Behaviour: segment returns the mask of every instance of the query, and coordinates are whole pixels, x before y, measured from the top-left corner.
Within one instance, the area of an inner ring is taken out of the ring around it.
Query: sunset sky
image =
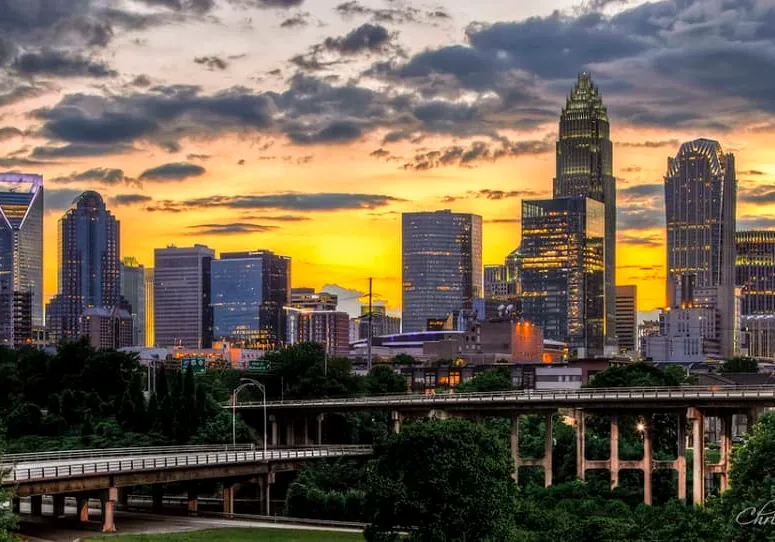
[[[484,216],[484,263],[499,263],[520,242],[520,199],[551,195],[558,116],[578,71],[589,70],[601,90],[611,118],[618,205],[617,284],[638,284],[641,312],[664,304],[664,220],[662,182],[668,156],[675,154],[681,141],[702,137],[720,140],[726,152],[735,152],[738,171],[738,229],[775,227],[775,154],[775,0],[686,0],[649,3],[603,0],[496,1],[306,0],[0,0],[0,170],[44,174],[46,195],[45,297],[56,293],[57,220],[81,190],[98,190],[121,222],[121,253],[152,267],[154,247],[202,243],[220,251],[266,248],[293,258],[293,285],[319,287],[329,283],[364,291],[374,276],[374,291],[394,309],[400,308],[400,212],[449,208]]]

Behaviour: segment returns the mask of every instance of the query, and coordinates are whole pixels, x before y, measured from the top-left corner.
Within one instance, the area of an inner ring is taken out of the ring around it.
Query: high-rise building
[[[253,348],[272,350],[279,348],[286,338],[284,307],[290,302],[290,258],[265,251],[222,253],[220,259],[212,261],[212,282],[213,330],[214,339],[232,341]]]
[[[522,318],[542,328],[546,339],[569,343],[572,355],[579,357],[600,357],[605,352],[605,309],[604,300],[605,268],[604,261],[605,251],[604,204],[590,198],[569,197],[546,200],[522,200],[522,269],[521,278],[522,300]]]
[[[735,275],[736,183],[734,155],[724,153],[719,142],[706,139],[698,139],[682,144],[675,158],[668,158],[668,169],[665,179],[665,197],[667,236],[667,292],[668,306],[673,308],[690,306],[694,300],[688,292],[695,289],[718,289],[716,296],[721,324],[716,327],[722,357],[729,358],[735,355]],[[683,287],[689,283],[693,284],[691,290]]]
[[[145,293],[146,289],[145,276],[145,269],[143,265],[139,264],[136,258],[132,257],[126,257],[122,260],[121,269],[121,294],[128,303],[131,308],[131,315],[133,326],[133,334],[130,346],[146,346],[145,330],[146,308]]]
[[[43,328],[43,181],[40,175],[7,173],[0,175],[0,345],[15,347],[33,343],[33,328]]]
[[[286,345],[290,346],[304,342],[314,342],[322,345],[329,356],[347,356],[349,352],[349,331],[350,321],[348,313],[340,311],[301,309],[286,307],[287,323]]]
[[[145,268],[145,347],[153,347],[155,344],[155,332],[154,283],[154,268]]]
[[[633,285],[620,285],[616,287],[616,329],[619,349],[621,353],[637,353],[637,342],[638,323],[637,320],[637,286]]]
[[[196,244],[192,247],[179,247],[171,246],[161,249],[155,249],[154,268],[154,314],[155,342],[159,347],[210,348],[212,343],[213,323],[211,300],[211,263],[214,257],[214,251],[203,245]]]
[[[483,270],[484,284],[484,315],[479,315],[488,319],[496,317],[505,312],[505,308],[512,303],[510,299],[509,293],[508,270],[506,264],[500,265],[485,265]]]
[[[291,301],[290,306],[294,308],[305,309],[337,311],[338,296],[327,292],[316,292],[314,288],[309,288],[303,287],[301,288],[292,288],[291,293]]]
[[[610,137],[610,126],[607,110],[603,103],[601,94],[593,82],[589,73],[581,73],[567,100],[560,117],[559,136],[556,147],[556,175],[553,188],[554,197],[584,196],[603,203],[605,207],[604,221],[605,237],[605,292],[604,296],[605,314],[604,322],[606,345],[615,346],[616,336],[615,312],[616,226],[616,190],[613,172],[613,147]]]
[[[127,347],[136,346],[134,333],[135,319],[127,310],[116,307],[110,309],[102,307],[98,308],[86,308],[82,314],[80,327],[83,335],[87,337],[92,347],[96,349],[117,349]]]
[[[505,260],[507,288],[509,297],[514,298],[518,298],[521,293],[521,284],[520,277],[522,261],[521,247],[518,247],[508,254]]]
[[[361,305],[361,315],[355,319],[357,326],[357,331],[355,340],[367,339],[369,331],[369,322],[371,322],[372,332],[372,337],[399,334],[401,330],[401,318],[387,314],[386,306],[382,303],[376,303],[372,305],[371,318],[369,318],[369,305]]]
[[[775,231],[763,231],[740,231],[736,233],[736,285],[742,287],[742,310],[742,315],[775,314]]]
[[[108,210],[100,194],[88,190],[77,198],[59,222],[59,291],[47,307],[46,316],[49,340],[55,343],[64,340],[74,340],[81,336],[81,316],[86,308],[113,308],[121,305],[120,286],[120,223]]]
[[[426,331],[429,320],[445,319],[449,313],[473,308],[474,301],[482,297],[482,219],[480,215],[453,213],[449,210],[431,212],[404,213],[402,217],[402,310],[403,332]]]

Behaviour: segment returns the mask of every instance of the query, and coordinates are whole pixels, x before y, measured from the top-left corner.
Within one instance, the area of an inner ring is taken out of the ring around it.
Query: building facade
[[[305,342],[313,342],[322,345],[329,356],[347,356],[349,352],[349,331],[350,319],[347,312],[323,310],[300,309],[289,307],[285,308],[287,320],[287,334],[286,344],[290,346]]]
[[[0,345],[15,347],[33,343],[34,330],[43,328],[43,222],[44,204],[43,179],[40,175],[7,173],[0,175]]]
[[[572,357],[602,357],[605,349],[605,205],[593,199],[580,197],[568,197],[545,200],[522,200],[522,269],[521,278],[522,300],[522,319],[544,329],[544,338],[569,343]]]
[[[145,269],[143,265],[139,264],[136,258],[131,257],[127,257],[122,260],[120,281],[121,283],[121,294],[128,304],[131,309],[133,336],[131,344],[126,346],[145,346],[146,342],[145,331],[146,327],[145,323],[146,319],[146,301],[145,297],[146,287]]]
[[[357,333],[352,342],[363,339],[368,339],[369,327],[369,322],[371,322],[372,332],[372,337],[398,334],[401,330],[401,318],[387,314],[386,308],[384,304],[373,304],[371,314],[371,319],[369,319],[369,309],[368,305],[361,305],[361,314],[358,318],[354,319],[357,326]]]
[[[629,353],[636,354],[638,345],[637,338],[638,327],[637,314],[637,286],[633,285],[622,285],[616,287],[616,326],[619,351],[622,353]]]
[[[404,332],[426,331],[429,320],[444,319],[449,313],[473,307],[474,301],[482,297],[482,217],[477,215],[453,213],[447,210],[432,212],[403,213],[402,218],[402,323]]]
[[[616,344],[615,302],[616,234],[616,190],[613,172],[613,146],[610,137],[610,125],[607,111],[598,88],[594,84],[589,73],[580,73],[562,111],[559,124],[559,136],[556,146],[556,173],[553,186],[554,198],[582,196],[604,203],[605,259],[605,313],[603,325],[607,345],[612,346]]]
[[[291,307],[301,309],[322,310],[337,311],[338,296],[327,292],[316,292],[314,288],[292,288],[291,293]]]
[[[687,290],[684,286],[688,281],[692,283],[692,289],[718,288],[716,295],[719,306],[721,322],[717,329],[723,357],[730,358],[735,355],[734,321],[735,293],[735,264],[736,194],[737,188],[734,155],[724,153],[719,142],[706,139],[698,139],[682,144],[675,158],[668,158],[668,169],[665,178],[665,196],[667,239],[667,292],[668,306],[672,308],[687,307],[693,300],[681,297]]]
[[[77,198],[59,222],[59,291],[47,307],[46,316],[49,340],[55,343],[76,339],[81,336],[81,316],[86,308],[103,308],[112,309],[120,305],[120,223],[108,210],[100,194],[88,190]]]
[[[212,262],[212,302],[215,339],[229,341],[251,348],[263,350],[275,350],[284,343],[286,333],[284,308],[290,301],[290,258],[277,255],[269,251],[222,253],[220,259]]]
[[[155,312],[154,305],[154,268],[146,268],[144,273],[145,283],[145,346],[149,348],[155,346],[155,321],[154,316]]]
[[[775,231],[761,231],[746,231],[736,232],[736,285],[742,287],[742,315],[775,315]]]
[[[110,309],[102,307],[98,308],[93,307],[85,309],[81,316],[80,328],[84,336],[88,338],[90,345],[96,349],[116,349],[136,346],[135,341],[134,326],[135,319],[127,310],[116,307]]]
[[[169,247],[155,250],[154,267],[154,315],[155,343],[162,348],[174,347],[193,348],[210,348],[212,343],[213,323],[211,300],[211,265],[215,251],[203,245],[195,245],[191,247]]]

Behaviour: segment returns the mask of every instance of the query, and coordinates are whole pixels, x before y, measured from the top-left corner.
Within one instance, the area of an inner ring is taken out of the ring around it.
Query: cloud
[[[134,151],[133,147],[123,144],[107,145],[85,144],[75,143],[62,146],[43,146],[35,147],[30,155],[33,158],[45,159],[86,157],[125,154]]]
[[[175,181],[180,181],[188,178],[201,176],[206,172],[205,168],[196,164],[188,163],[169,163],[146,170],[139,176],[139,180],[164,181],[170,180]]]
[[[259,215],[257,216],[249,216],[243,217],[250,220],[276,221],[274,222],[295,222],[308,221],[312,219],[308,216],[298,215]]]
[[[12,65],[13,69],[24,75],[45,75],[61,77],[93,77],[97,78],[114,77],[119,74],[104,62],[87,58],[80,55],[58,50],[45,50],[34,53],[25,53],[16,58]]]
[[[202,154],[197,154],[193,153],[187,155],[187,159],[190,160],[198,160],[205,161],[210,159],[212,155]]]
[[[438,150],[428,151],[416,154],[412,160],[403,165],[403,169],[418,170],[426,170],[434,168],[449,166],[459,166],[470,167],[479,162],[494,162],[505,157],[513,157],[525,155],[535,155],[547,153],[553,149],[553,145],[547,141],[524,141],[512,142],[502,138],[499,144],[494,145],[481,141],[477,141],[466,147],[455,145]]]
[[[208,70],[212,71],[217,70],[226,70],[229,66],[228,62],[217,56],[204,56],[194,58],[194,62],[198,64],[206,66]]]
[[[630,245],[641,246],[651,248],[656,248],[664,246],[665,243],[664,238],[658,235],[632,235],[624,233],[619,233],[617,236],[617,243]]]
[[[361,129],[356,123],[349,121],[335,121],[317,130],[304,130],[300,128],[289,131],[288,136],[292,142],[297,144],[306,145],[354,141],[361,138],[363,134]]]
[[[308,25],[309,23],[310,14],[307,12],[299,12],[281,22],[280,27],[289,29],[303,27]]]
[[[3,141],[15,138],[15,137],[19,137],[23,135],[22,131],[14,127],[0,127],[0,141]]]
[[[276,8],[288,8],[300,6],[305,0],[256,0],[258,5],[260,6]]]
[[[142,74],[135,77],[129,84],[136,87],[149,87],[151,84],[151,79],[146,75]]]
[[[624,147],[645,148],[679,147],[680,141],[676,139],[669,139],[671,140],[649,141],[649,140],[641,142],[615,142],[616,145]]]
[[[308,193],[286,192],[285,193],[236,196],[222,196],[218,195],[182,200],[162,200],[149,207],[149,211],[172,212],[179,212],[184,210],[197,209],[224,208],[241,210],[260,209],[270,209],[292,211],[321,211],[374,209],[407,200],[391,196],[375,194],[341,193]]]
[[[489,219],[485,220],[485,223],[500,224],[506,224],[521,223],[521,219],[519,218],[496,218],[494,219]]]
[[[485,199],[494,201],[515,198],[538,198],[548,195],[547,193],[530,190],[507,191],[496,189],[482,189],[478,190],[470,190],[461,195],[457,195],[453,196],[449,195],[443,197],[441,202],[450,203],[461,200],[468,199]]]
[[[44,201],[45,211],[48,212],[63,211],[69,207],[75,199],[83,193],[83,190],[66,188],[46,188]]]
[[[232,235],[252,233],[263,233],[275,230],[277,226],[270,226],[239,222],[238,223],[216,224],[205,224],[189,226],[187,228],[196,230],[195,235]]]
[[[352,55],[367,52],[384,52],[389,50],[389,46],[394,36],[384,26],[368,23],[366,23],[354,29],[344,36],[335,38],[328,38],[323,42],[322,47],[330,51],[334,51],[343,55]]]
[[[139,182],[136,179],[126,176],[122,169],[108,168],[93,168],[88,170],[80,172],[73,172],[67,176],[52,178],[49,182],[57,184],[70,184],[93,181],[108,185],[117,185],[122,184],[139,186]]]
[[[9,88],[0,84],[0,107],[11,105],[29,99],[36,98],[48,92],[49,88],[40,84],[37,86],[25,83]]]
[[[108,202],[112,205],[119,206],[127,205],[128,206],[148,203],[152,201],[152,197],[142,194],[120,194],[110,197]]]
[[[745,203],[765,205],[775,203],[775,187],[769,184],[765,185],[759,185],[752,183],[747,183],[738,187],[738,193],[737,198],[739,203]]]
[[[764,175],[766,174],[762,171],[758,170],[745,170],[743,171],[736,172],[740,175],[744,175],[759,176]]]
[[[384,158],[390,156],[390,152],[384,148],[380,148],[373,151],[368,154],[372,157],[380,158]]]
[[[737,219],[737,231],[763,229],[775,229],[775,215],[767,214],[769,215],[746,215],[742,216]]]
[[[336,10],[343,18],[350,18],[356,16],[367,16],[372,17],[375,21],[387,23],[398,23],[417,22],[421,14],[419,9],[409,6],[405,6],[390,8],[374,8],[368,7],[356,0],[350,0],[336,6]]]

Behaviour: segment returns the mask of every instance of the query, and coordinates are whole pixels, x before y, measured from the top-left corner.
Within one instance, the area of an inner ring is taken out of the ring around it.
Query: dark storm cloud
[[[775,215],[745,215],[737,219],[737,226],[738,230],[775,229]]]
[[[229,66],[228,62],[221,58],[217,56],[205,56],[194,58],[194,62],[198,64],[203,65],[208,69],[212,71],[215,70],[226,70]]]
[[[29,99],[41,96],[51,89],[41,85],[31,85],[27,83],[24,83],[17,86],[8,86],[4,87],[0,84],[0,107],[9,105]]]
[[[617,189],[617,227],[618,231],[635,230],[646,230],[665,227],[664,190],[664,184],[652,183]]]
[[[0,157],[0,167],[4,168],[29,167],[35,167],[47,165],[50,163],[23,157],[9,155],[5,157]]]
[[[306,12],[301,12],[289,17],[281,22],[280,27],[289,29],[293,28],[297,28],[309,25],[310,14]]]
[[[188,226],[189,229],[197,230],[192,234],[199,235],[234,235],[252,233],[263,233],[275,230],[277,226],[272,226],[238,222],[239,223],[215,224],[205,224]]]
[[[46,188],[44,201],[45,211],[48,212],[60,212],[66,210],[72,203],[75,199],[83,193],[83,190],[66,188]]]
[[[366,23],[354,29],[344,36],[335,38],[327,38],[322,44],[325,49],[337,52],[344,55],[351,55],[363,52],[378,52],[387,50],[393,36],[384,26],[368,23]]]
[[[2,141],[22,136],[23,132],[17,128],[13,127],[0,127],[0,141]]]
[[[109,198],[109,203],[112,205],[118,206],[127,205],[125,206],[144,204],[148,203],[152,201],[152,197],[142,194],[119,194]]]
[[[363,135],[361,128],[355,123],[347,121],[336,121],[318,130],[312,131],[300,129],[293,129],[287,133],[292,142],[303,145],[326,143],[339,143],[355,141]]]
[[[171,180],[172,181],[178,181],[193,177],[197,177],[202,175],[207,171],[203,167],[195,164],[187,163],[170,163],[146,170],[139,177],[140,180],[163,181]]]
[[[775,203],[775,186],[771,185],[760,185],[748,186],[752,183],[747,183],[747,184],[738,188],[738,193],[737,198],[739,203],[745,203],[767,205]]]
[[[164,200],[158,201],[148,209],[152,211],[173,212],[195,209],[226,208],[242,210],[259,209],[271,209],[291,211],[323,211],[373,209],[386,206],[393,203],[407,201],[393,196],[372,194],[334,193],[290,193],[249,195],[243,196],[211,196],[177,201],[173,200]]]
[[[19,73],[26,75],[47,75],[65,78],[70,77],[92,77],[99,78],[116,76],[117,72],[113,70],[104,62],[83,57],[79,55],[57,50],[46,50],[36,53],[24,53],[15,59],[11,67]]]
[[[67,176],[52,178],[48,182],[58,184],[71,184],[92,181],[107,185],[117,185],[122,184],[135,185],[139,184],[137,180],[127,176],[122,169],[97,167],[80,172],[73,172]]]
[[[513,157],[525,155],[536,155],[549,152],[555,147],[547,141],[524,141],[512,142],[501,138],[500,144],[492,144],[480,141],[473,142],[470,146],[466,147],[458,145],[453,145],[440,150],[428,151],[416,154],[412,160],[404,164],[403,169],[420,170],[426,170],[439,167],[450,166],[459,166],[470,167],[479,162],[493,162],[506,157]]]
[[[664,184],[644,184],[635,186],[623,188],[619,188],[617,191],[619,198],[625,201],[636,199],[649,198],[662,198],[664,195]]]
[[[656,248],[664,246],[665,241],[663,237],[658,235],[632,235],[625,233],[619,233],[617,237],[617,243],[622,244],[647,247],[650,248]]]
[[[468,191],[461,195],[449,196],[444,196],[441,201],[444,203],[452,203],[456,201],[468,199],[485,199],[494,201],[517,198],[538,198],[549,194],[529,190],[511,191],[507,191],[496,189],[481,189],[477,191]]]
[[[336,6],[335,11],[347,19],[354,16],[366,16],[371,17],[374,21],[386,23],[398,23],[417,22],[423,15],[419,9],[410,6],[406,6],[386,8],[372,8],[367,6],[356,0],[350,0]]]
[[[152,6],[163,7],[175,11],[183,11],[187,10],[201,14],[209,12],[214,6],[214,0],[135,0],[147,5]]]
[[[131,146],[122,144],[106,145],[98,145],[74,143],[62,146],[43,146],[35,147],[30,155],[32,158],[49,159],[87,157],[113,155],[129,153],[135,150]]]

